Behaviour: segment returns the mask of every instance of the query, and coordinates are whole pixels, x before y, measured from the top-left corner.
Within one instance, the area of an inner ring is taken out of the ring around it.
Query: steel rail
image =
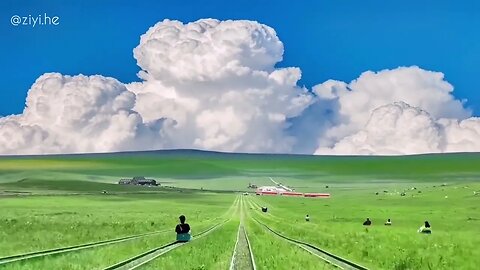
[[[244,244],[243,248],[246,248],[248,253],[248,260],[249,260],[247,264],[251,270],[257,270],[256,266],[252,248],[249,240],[247,232],[243,223],[244,217],[244,212],[243,208],[245,204],[243,197],[242,196],[240,204],[240,222],[235,245],[231,260],[230,266],[229,270],[245,269],[245,265],[242,269],[238,265],[239,263],[237,258],[239,250],[239,243],[243,237]]]
[[[141,253],[112,265],[105,268],[102,270],[132,270],[137,268],[148,263],[170,251],[188,243],[189,242],[181,242],[176,241],[151,249],[145,252]],[[227,223],[231,218],[218,223],[203,231],[193,236],[190,242],[205,236]],[[234,202],[232,206],[238,207],[239,203],[239,197]],[[228,210],[231,211],[231,209]]]
[[[133,240],[144,237],[163,233],[172,231],[169,228],[164,230],[158,231],[139,234],[133,235],[117,238],[109,239],[81,244],[42,250],[24,253],[2,257],[0,257],[0,266],[2,265],[30,259],[65,253],[70,252],[83,250],[85,249],[98,247],[106,245],[119,243],[127,241]],[[223,215],[214,219],[216,219],[229,214],[234,208],[238,206],[239,202],[238,196],[234,201],[230,207]]]
[[[70,252],[75,251],[107,245],[112,244],[133,240],[144,237],[164,233],[170,231],[169,229],[159,231],[139,234],[123,237],[104,240],[93,242],[76,245],[69,246],[43,250],[30,252],[2,257],[0,259],[0,265],[16,262],[29,259]]]
[[[166,253],[189,242],[179,242],[176,241],[160,246],[139,254],[117,263],[107,267],[103,270],[114,270],[121,269],[128,270],[135,269],[157,258]],[[193,241],[204,236],[213,231],[227,222],[229,221],[227,220],[215,225],[193,236],[193,239],[190,241]]]
[[[298,246],[312,254],[320,258],[328,263],[341,269],[350,269],[367,270],[369,269],[356,263],[339,256],[320,248],[313,245],[309,243],[294,239],[284,235],[274,230],[265,224],[254,217],[252,217],[253,220],[275,235],[289,242]]]

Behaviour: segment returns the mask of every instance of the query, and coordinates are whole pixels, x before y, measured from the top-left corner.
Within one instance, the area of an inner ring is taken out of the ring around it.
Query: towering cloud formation
[[[147,124],[143,123],[142,117],[136,112],[132,110],[135,103],[135,95],[127,90],[125,86],[115,79],[98,76],[66,76],[56,73],[47,73],[38,78],[28,93],[26,107],[21,115],[5,117],[0,120],[0,153],[5,154],[73,153],[84,152],[101,152],[144,149],[159,148],[163,147],[161,136],[162,120],[156,120]]]
[[[417,107],[413,107],[403,102],[395,102],[395,103],[382,106],[374,110],[365,127],[354,133],[343,138],[330,148],[326,147],[320,147],[315,153],[320,154],[365,155],[394,155],[451,152],[457,152],[480,151],[480,118],[469,118],[463,121],[451,119],[442,119],[436,120],[427,112]]]
[[[265,152],[335,154],[384,154],[388,155],[459,151],[480,151],[480,119],[471,117],[471,112],[452,96],[453,87],[445,81],[442,73],[427,71],[417,67],[405,67],[377,72],[368,71],[350,83],[330,80],[315,86],[310,91],[296,85],[302,74],[299,68],[274,68],[282,60],[283,45],[272,28],[252,21],[222,21],[206,19],[186,24],[177,21],[163,20],[152,27],[140,38],[140,43],[134,50],[134,56],[142,70],[138,74],[141,81],[125,85],[112,78],[97,76],[66,76],[56,73],[41,75],[29,91],[25,111],[21,114],[0,118],[0,154],[27,154],[101,152],[174,148],[193,148],[211,150],[243,152]]]
[[[158,23],[141,36],[140,43],[134,50],[134,56],[137,60],[138,64],[143,70],[141,77],[147,80],[151,78],[174,84],[193,81],[198,82],[205,82],[235,78],[249,73],[254,70],[263,71],[272,71],[275,64],[282,60],[283,50],[283,45],[272,28],[255,22],[247,21],[220,21],[212,19],[206,19],[184,25],[178,21],[165,20]]]
[[[310,104],[313,97],[304,89],[299,88],[296,84],[301,75],[298,68],[275,69],[274,65],[282,59],[283,45],[272,28],[255,22],[247,21],[221,21],[209,19],[187,24],[166,20],[155,25],[142,35],[139,46],[134,49],[134,55],[143,70],[139,74],[145,81],[128,85],[129,90],[135,93],[138,99],[135,108],[148,122],[165,116],[174,121],[174,125],[164,129],[169,135],[169,146],[179,148],[195,148],[228,151],[255,152],[292,152],[297,139],[285,133],[289,125],[288,120],[301,114]]]
[[[364,73],[357,79],[349,83],[330,80],[312,88],[320,99],[327,100],[337,105],[336,117],[337,121],[320,137],[319,149],[315,150],[317,154],[410,154],[451,151],[449,144],[457,139],[453,136],[446,136],[442,130],[438,130],[437,126],[441,126],[437,121],[444,123],[449,119],[463,120],[471,116],[471,112],[463,107],[462,102],[456,100],[452,94],[453,88],[449,83],[445,81],[442,73],[427,71],[414,66],[412,67],[402,67],[392,70],[384,70],[376,73],[369,71]],[[479,152],[480,148],[474,148],[470,150]],[[469,151],[466,146],[462,151]]]
[[[391,155],[407,153],[413,154],[422,153],[441,152],[441,126],[436,123],[427,112],[402,102],[396,102],[375,109],[364,128],[357,132],[342,139],[336,143],[333,149],[319,149],[318,153],[343,154],[372,154]]]

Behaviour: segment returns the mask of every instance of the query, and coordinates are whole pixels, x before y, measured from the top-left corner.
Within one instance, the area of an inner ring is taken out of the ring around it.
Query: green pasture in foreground
[[[276,237],[259,226],[251,217],[255,217],[288,236],[309,242],[373,269],[477,269],[480,240],[480,154],[458,154],[399,157],[312,157],[306,156],[226,154],[194,151],[166,151],[160,152],[34,157],[0,157],[0,257],[25,252],[114,238],[151,231],[173,230],[179,214],[185,214],[195,233],[228,217],[234,218],[207,236],[171,252],[147,265],[148,269],[164,268],[191,269],[226,269],[229,265],[240,220],[239,205],[232,210],[232,204],[237,196],[224,190],[247,190],[247,184],[272,185],[269,177],[302,191],[319,191],[332,193],[332,199],[320,199],[258,196],[242,196],[246,207],[244,219],[259,269],[331,269],[328,265],[312,255]],[[78,252],[11,264],[6,269],[99,269],[148,249],[172,241],[174,232],[166,232],[155,236]],[[142,187],[117,185],[118,179],[138,175],[156,178],[162,187]],[[433,235],[421,235],[415,231],[427,219],[433,226]],[[367,229],[361,225],[366,216],[373,220],[373,225]],[[392,218],[393,226],[389,227],[382,225],[387,218]],[[268,213],[259,212],[259,206],[268,206]],[[305,213],[311,216],[311,222],[304,222]]]
[[[165,193],[151,194],[143,194],[72,196],[67,197],[57,196],[37,196],[22,198],[8,198],[0,199],[1,210],[0,229],[0,256],[10,255],[18,253],[91,242],[149,232],[169,229],[171,239],[173,230],[180,214],[185,214],[193,225],[203,223],[213,223],[214,219],[225,213],[233,201],[232,195],[214,195],[194,193]]]
[[[480,228],[480,195],[474,195],[473,191],[480,190],[480,182],[467,184],[451,185],[434,187],[430,185],[415,189],[408,189],[405,197],[391,191],[374,194],[375,188],[368,190],[361,189],[337,190],[331,199],[314,199],[261,196],[252,197],[254,216],[286,235],[311,243],[374,269],[476,269],[480,255]],[[429,235],[418,234],[417,230],[427,219],[433,227],[433,233]],[[367,228],[361,224],[368,216],[374,224]],[[260,213],[260,206],[268,206],[268,213]],[[384,222],[389,218],[393,221],[393,226],[385,226]],[[306,214],[310,215],[310,223],[303,220]]]

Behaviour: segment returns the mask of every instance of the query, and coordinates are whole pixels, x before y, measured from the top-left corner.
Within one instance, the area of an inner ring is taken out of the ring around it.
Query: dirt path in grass
[[[247,232],[243,224],[244,216],[244,200],[242,196],[240,204],[240,223],[235,247],[230,266],[230,270],[243,270],[250,269],[255,270],[256,268],[252,250],[249,242]]]

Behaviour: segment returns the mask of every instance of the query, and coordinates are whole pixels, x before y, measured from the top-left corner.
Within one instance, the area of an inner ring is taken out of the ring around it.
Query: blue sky
[[[186,22],[209,17],[220,19],[244,19],[255,20],[273,27],[285,46],[284,61],[278,66],[299,66],[303,73],[303,78],[300,83],[309,87],[329,79],[349,81],[358,77],[362,71],[417,65],[424,69],[444,72],[449,82],[455,86],[455,96],[460,99],[468,99],[467,106],[473,109],[476,115],[480,115],[480,92],[478,86],[480,55],[480,4],[476,1],[287,1],[280,0],[272,1],[114,1],[19,1],[7,0],[0,2],[1,70],[0,115],[19,113],[23,110],[27,91],[38,76],[46,72],[59,72],[63,74],[100,74],[116,78],[123,82],[135,81],[138,70],[132,51],[139,42],[139,38],[150,26],[166,18],[180,20]],[[26,16],[37,16],[45,13],[50,17],[59,16],[59,26],[12,26],[10,20],[13,15]]]

